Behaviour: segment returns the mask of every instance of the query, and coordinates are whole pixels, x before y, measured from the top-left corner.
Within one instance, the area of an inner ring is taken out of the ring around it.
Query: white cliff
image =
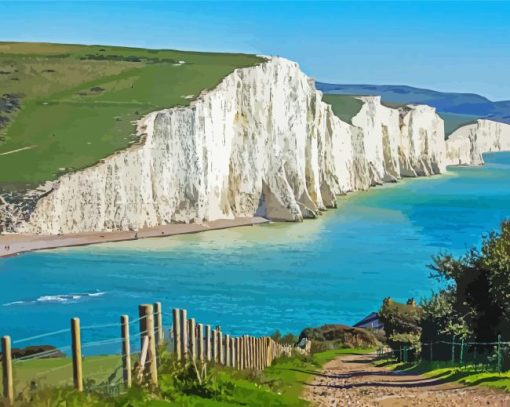
[[[188,107],[178,107],[151,113],[139,122],[139,131],[145,134],[142,143],[108,157],[93,167],[62,176],[48,193],[41,197],[26,219],[15,223],[11,231],[50,234],[110,230],[133,230],[176,222],[192,222],[258,215],[275,220],[296,221],[316,216],[326,208],[335,206],[337,195],[409,176],[433,175],[444,172],[447,161],[443,122],[432,107],[424,106],[410,106],[397,110],[381,105],[379,97],[364,97],[362,110],[352,119],[353,125],[342,122],[322,100],[311,79],[301,72],[296,63],[280,58],[272,58],[260,65],[236,70],[225,78],[214,90],[203,94]],[[455,153],[449,148],[449,160]]]
[[[459,128],[451,134],[446,143],[447,149],[447,165],[481,165],[484,163],[482,153],[489,152],[506,151],[510,150],[510,125],[488,120],[477,120],[476,123],[467,125]]]

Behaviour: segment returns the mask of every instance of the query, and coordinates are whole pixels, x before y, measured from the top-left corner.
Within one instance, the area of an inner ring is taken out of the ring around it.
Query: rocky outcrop
[[[458,129],[451,134],[446,143],[447,149],[447,165],[482,165],[484,162],[482,154],[488,152],[506,151],[510,150],[510,125],[488,120],[478,120],[476,123],[464,126]]]
[[[106,158],[95,166],[60,177],[44,195],[21,217],[13,217],[12,203],[3,206],[4,218],[9,218],[9,231],[49,234],[110,230],[133,230],[178,222],[188,223],[257,215],[275,220],[294,221],[315,217],[327,208],[336,206],[336,196],[354,190],[363,190],[382,183],[396,181],[402,177],[438,174],[444,171],[446,162],[443,121],[430,106],[410,106],[400,109],[392,109],[382,105],[379,97],[362,97],[363,107],[349,125],[334,115],[330,106],[323,102],[311,79],[301,72],[296,63],[280,58],[272,58],[257,66],[235,70],[213,90],[203,94],[188,107],[178,107],[151,113],[139,122],[138,130],[143,142]]]

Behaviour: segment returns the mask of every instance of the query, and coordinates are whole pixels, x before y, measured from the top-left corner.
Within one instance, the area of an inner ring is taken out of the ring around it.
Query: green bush
[[[203,398],[211,398],[222,399],[232,395],[234,387],[233,383],[220,376],[216,370],[210,369],[207,363],[194,362],[183,364],[178,362],[173,355],[166,351],[160,353],[159,376],[159,391],[162,397],[166,399],[174,399],[176,394],[181,394],[189,396],[197,396]]]
[[[379,313],[380,319],[384,326],[386,336],[388,345],[394,350],[399,350],[404,347],[411,348],[409,355],[409,360],[414,359],[420,352],[420,344],[421,328],[420,324],[423,311],[420,307],[418,307],[413,299],[408,300],[406,304],[395,302],[389,298],[385,298]],[[400,352],[395,352],[395,355],[400,359]]]

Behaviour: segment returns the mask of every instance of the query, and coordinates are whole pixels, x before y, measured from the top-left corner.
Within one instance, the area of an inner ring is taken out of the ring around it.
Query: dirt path
[[[389,371],[382,367],[376,367],[371,364],[373,356],[367,355],[350,355],[332,361],[326,364],[321,374],[317,374],[306,390],[304,398],[310,401],[315,406],[342,407],[346,406],[413,407],[417,406],[421,407],[488,406],[510,406],[510,394],[504,393],[481,387],[465,387],[457,383],[449,384],[444,383],[439,379],[432,379],[417,375]]]

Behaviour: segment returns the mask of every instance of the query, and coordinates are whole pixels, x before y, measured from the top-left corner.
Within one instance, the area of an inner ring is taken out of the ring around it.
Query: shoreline
[[[74,247],[151,238],[164,237],[205,232],[211,230],[216,230],[269,223],[269,219],[253,216],[255,217],[240,217],[232,219],[222,219],[201,223],[192,223],[188,224],[180,223],[165,225],[133,231],[87,232],[71,234],[55,235],[15,234],[0,235],[0,258],[15,256],[23,253],[42,250],[48,250],[69,247]],[[371,187],[367,190],[349,191],[343,197],[354,197],[359,193],[375,191],[380,188],[390,188],[394,186],[404,184],[408,181],[421,180],[428,180],[446,176],[456,176],[448,169],[463,168],[472,168],[472,165],[449,165],[446,172],[429,176],[403,177],[395,182],[389,182]],[[9,251],[4,247],[9,245]]]
[[[171,224],[133,231],[89,232],[71,234],[53,235],[15,234],[0,235],[0,258],[9,257],[28,252],[69,247],[84,246],[105,243],[171,236],[204,232],[211,230],[216,230],[269,223],[269,220],[261,217],[242,217],[233,219],[223,219],[206,222],[199,224]]]

